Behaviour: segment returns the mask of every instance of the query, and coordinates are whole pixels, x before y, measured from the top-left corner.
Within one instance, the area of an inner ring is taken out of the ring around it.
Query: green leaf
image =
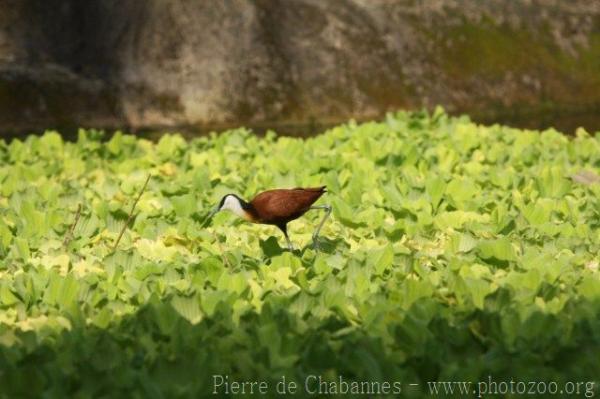
[[[594,278],[587,278],[580,283],[577,288],[578,293],[587,299],[592,300],[596,300],[600,299],[600,279]]]
[[[106,307],[103,308],[103,309],[92,318],[92,323],[96,326],[102,329],[106,329],[110,324],[112,317],[110,310]]]
[[[426,191],[431,201],[432,207],[436,210],[440,203],[446,188],[446,183],[443,178],[437,177],[432,178],[427,180],[426,185]]]
[[[1,285],[0,288],[0,303],[3,305],[7,306],[11,306],[19,302],[19,300],[11,291],[9,287],[5,285]]]
[[[402,284],[403,309],[407,309],[411,307],[410,306],[420,298],[430,297],[433,293],[433,289],[430,283],[421,280],[407,279]]]
[[[192,324],[198,324],[202,319],[202,312],[201,312],[198,300],[194,297],[189,297],[175,296],[171,301],[171,305],[178,313]]]
[[[486,296],[493,292],[490,284],[484,280],[481,279],[467,278],[466,277],[465,282],[467,289],[471,296],[473,303],[477,309],[484,309],[484,300]]]
[[[458,210],[460,211],[440,212],[435,218],[434,223],[438,228],[443,230],[450,227],[456,229],[462,228],[466,225],[472,223],[485,223],[489,222],[489,217],[486,215],[481,215],[475,212],[467,212]]]
[[[457,179],[451,180],[448,184],[446,188],[446,192],[452,201],[455,207],[459,209],[463,209],[468,201],[472,200],[480,191],[480,190],[472,180],[467,178]]]
[[[343,224],[351,227],[355,227],[359,225],[357,221],[356,213],[347,203],[342,200],[338,198],[334,198],[332,201],[333,213],[336,219],[340,220]]]
[[[192,214],[197,211],[197,202],[195,198],[192,194],[186,194],[184,195],[171,197],[171,201],[173,205],[173,209],[174,209],[178,217],[188,217]]]
[[[572,182],[560,167],[544,167],[536,179],[536,184],[542,196],[547,197],[560,198],[570,191]]]
[[[529,223],[536,226],[549,222],[550,220],[551,213],[553,209],[553,202],[549,200],[545,199],[541,199],[533,203],[529,204],[523,208],[523,214]]]
[[[373,268],[376,275],[380,275],[393,266],[394,254],[393,247],[390,244],[380,250],[370,251],[369,262]]]
[[[163,303],[155,296],[153,296],[150,302],[153,316],[153,319],[158,327],[159,331],[163,334],[167,335],[172,333],[177,326],[177,320],[178,314],[169,304]]]
[[[58,305],[60,308],[64,309],[69,307],[74,304],[78,296],[79,290],[79,285],[72,275],[62,276],[56,274],[52,274],[44,297],[44,300],[49,303]]]
[[[477,245],[479,256],[483,259],[489,259],[494,258],[498,260],[505,261],[515,261],[517,258],[516,254],[510,241],[506,238],[500,238],[495,240],[486,240],[480,241]]]
[[[8,227],[4,224],[0,222],[0,245],[5,248],[9,247],[13,239],[13,237],[12,233]]]
[[[31,255],[28,243],[24,238],[18,237],[14,239],[14,244],[16,248],[16,251],[18,255],[22,260],[26,261],[30,259]]]

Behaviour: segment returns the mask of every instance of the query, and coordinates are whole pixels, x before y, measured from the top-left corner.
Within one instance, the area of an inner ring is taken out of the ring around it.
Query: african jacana
[[[265,191],[256,195],[251,201],[247,202],[234,194],[228,194],[223,197],[217,207],[210,213],[209,218],[219,211],[228,210],[248,221],[255,223],[274,225],[280,228],[287,241],[288,248],[292,250],[292,244],[287,233],[287,223],[298,218],[311,209],[323,209],[327,212],[312,235],[315,248],[318,247],[317,237],[332,209],[330,205],[312,206],[326,191],[326,186],[311,188],[277,189]]]

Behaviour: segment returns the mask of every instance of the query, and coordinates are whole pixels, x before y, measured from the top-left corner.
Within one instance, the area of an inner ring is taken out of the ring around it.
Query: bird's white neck
[[[243,208],[238,198],[232,195],[228,195],[225,200],[220,210],[228,210],[240,217],[248,220],[248,216],[246,212]]]

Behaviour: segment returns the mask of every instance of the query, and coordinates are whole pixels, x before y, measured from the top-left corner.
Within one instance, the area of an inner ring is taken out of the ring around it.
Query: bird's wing
[[[298,217],[304,213],[324,192],[320,189],[293,189],[289,190],[272,190],[261,193],[254,198],[251,203],[259,215],[260,219],[270,222]]]
[[[321,186],[317,187],[307,188],[297,187],[291,190],[299,190],[313,192],[318,192],[322,193],[326,192],[326,186]]]

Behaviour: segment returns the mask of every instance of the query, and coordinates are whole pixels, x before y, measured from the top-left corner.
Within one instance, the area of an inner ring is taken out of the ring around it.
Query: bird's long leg
[[[322,209],[326,211],[326,212],[323,218],[317,227],[315,231],[312,236],[313,240],[314,248],[318,250],[318,241],[317,241],[319,233],[324,224],[326,220],[330,215],[332,211],[332,209],[331,205],[319,205],[317,206],[313,206],[309,208],[312,209]]]
[[[288,236],[286,232],[285,236],[288,248],[289,251],[293,251],[293,245]]]
[[[292,243],[289,238],[287,231],[287,225],[285,224],[281,225],[278,225],[278,226],[282,231],[285,237],[289,251],[293,251],[293,247]]]

